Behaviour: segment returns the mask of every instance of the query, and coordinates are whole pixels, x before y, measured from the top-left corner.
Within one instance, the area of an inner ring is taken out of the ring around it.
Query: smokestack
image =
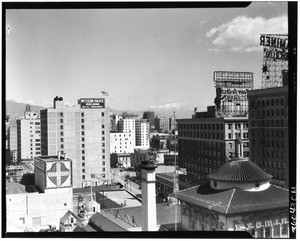
[[[157,165],[152,161],[145,161],[140,164],[141,169],[142,187],[142,231],[158,231],[157,221],[156,208],[156,200],[155,179],[155,168],[157,168]]]

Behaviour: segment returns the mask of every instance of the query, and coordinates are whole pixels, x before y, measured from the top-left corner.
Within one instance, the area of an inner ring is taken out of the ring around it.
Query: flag
[[[102,95],[107,96],[108,96],[108,92],[104,91],[101,91]]]

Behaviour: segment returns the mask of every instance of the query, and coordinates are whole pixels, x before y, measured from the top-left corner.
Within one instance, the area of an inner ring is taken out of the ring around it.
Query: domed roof
[[[272,178],[272,175],[270,175],[265,172],[259,167],[254,163],[250,161],[249,162],[247,158],[237,158],[232,161],[226,163],[213,173],[212,173],[207,176],[210,180],[214,180],[218,181],[236,183],[248,183],[266,181]]]

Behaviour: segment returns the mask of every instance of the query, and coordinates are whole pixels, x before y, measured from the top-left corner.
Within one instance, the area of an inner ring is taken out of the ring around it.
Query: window
[[[102,117],[104,117],[104,112],[102,112]]]
[[[84,119],[81,119],[81,123],[84,123]]]
[[[102,125],[102,128],[105,128],[105,125]]]
[[[102,171],[105,172],[105,168],[102,168]]]
[[[85,140],[85,138],[82,138],[83,143]]]
[[[85,179],[85,175],[82,175],[82,179],[84,180]]]
[[[82,154],[85,154],[85,150],[82,150]]]
[[[81,128],[84,129],[84,125],[81,125]]]
[[[82,144],[82,148],[86,147],[85,146],[85,144]]]
[[[63,119],[60,119],[60,123],[63,123]]]
[[[102,155],[102,159],[105,159],[105,155]]]
[[[63,117],[63,113],[60,113],[60,117]]]
[[[81,134],[84,135],[84,131],[83,130]]]
[[[105,166],[105,162],[101,162],[103,163],[101,164]]]
[[[105,137],[102,137],[102,141],[105,141]]]
[[[61,148],[64,148],[64,145],[62,143]]]
[[[84,117],[84,113],[81,113],[81,117]]]
[[[63,125],[62,126],[61,124],[60,129],[63,129]]]
[[[60,132],[60,135],[63,135],[63,132]]]
[[[85,173],[85,169],[82,169],[82,173]]]
[[[60,138],[60,141],[63,142],[65,140],[62,138]]]
[[[82,167],[86,166],[85,165],[85,163],[82,163]]]
[[[102,131],[103,136],[105,133],[105,131]]]
[[[85,156],[82,156],[82,160],[85,160]]]

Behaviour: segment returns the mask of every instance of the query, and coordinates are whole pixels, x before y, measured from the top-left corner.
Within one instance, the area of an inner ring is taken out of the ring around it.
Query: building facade
[[[271,176],[258,167],[256,164],[241,156],[237,155],[232,161],[226,163],[213,173],[209,174],[207,183],[184,190],[178,192],[177,196],[181,203],[181,225],[185,230],[194,231],[246,231],[254,238],[289,238],[289,190],[270,184]],[[241,151],[241,146],[236,147]],[[240,145],[243,142],[239,139]]]
[[[8,151],[9,149],[11,159],[13,163],[17,162],[17,149],[18,145],[17,132],[17,124],[12,124],[8,129]]]
[[[17,158],[19,162],[23,159],[32,159],[36,156],[40,156],[41,154],[41,136],[40,123],[40,119],[39,119],[36,111],[31,111],[30,106],[28,105],[26,106],[26,110],[24,113],[24,117],[20,119],[17,120]]]
[[[123,119],[119,119],[118,124],[118,132],[129,133],[135,134],[135,119],[133,118],[121,118]]]
[[[134,152],[135,144],[135,135],[134,135],[130,132],[128,133],[110,133],[110,153],[132,153]]]
[[[150,128],[151,130],[155,128],[155,124],[154,122],[155,116],[155,112],[151,111],[147,111],[143,113],[143,119],[145,119],[149,121]]]
[[[64,103],[62,98],[55,97],[54,102],[54,107],[49,109],[41,110],[41,129],[42,155],[57,155],[57,153],[64,154],[73,161],[73,187],[82,187],[91,181],[91,174],[95,174],[101,178],[97,184],[100,185],[104,180],[109,178],[110,162],[110,150],[109,111],[105,105],[105,98],[85,98],[79,99],[78,104],[72,107],[67,107]]]
[[[150,129],[149,123],[147,120],[143,119],[137,119],[135,122],[135,130],[136,144],[136,148],[143,149],[149,149],[150,145],[150,141],[149,137]]]
[[[180,183],[184,182],[190,185],[198,185],[205,181],[207,175],[213,172],[227,161],[228,161],[235,156],[235,147],[234,142],[236,138],[242,138],[244,142],[243,145],[243,155],[248,158],[249,154],[248,122],[247,117],[229,117],[225,118],[202,118],[182,119],[178,120],[178,159],[180,168],[186,168],[187,175],[179,177]],[[181,188],[184,186],[180,184]]]
[[[60,218],[69,210],[73,210],[72,174],[72,163],[70,159],[66,159],[56,156],[35,157],[34,184],[36,191],[28,192],[25,186],[17,183],[6,183],[6,193],[7,227],[7,232],[38,231],[44,228],[49,228],[49,225],[59,227]]]
[[[250,154],[251,160],[259,166],[265,171],[273,176],[272,183],[287,188],[289,187],[289,143],[288,98],[288,85],[280,87],[254,90],[248,92],[249,104],[249,122]]]
[[[165,133],[169,131],[170,131],[170,123],[168,118],[164,117],[160,117],[156,116],[156,118],[154,120],[155,130],[156,130],[161,133]]]

